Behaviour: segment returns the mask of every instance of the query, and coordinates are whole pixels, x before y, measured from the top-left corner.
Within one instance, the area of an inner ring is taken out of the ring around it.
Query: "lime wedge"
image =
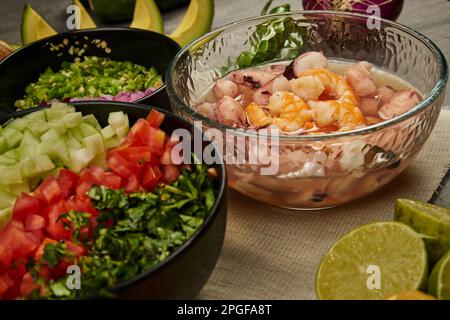
[[[55,30],[28,4],[25,4],[22,17],[21,33],[22,39],[23,44],[27,44],[37,40],[51,36],[57,34]]]
[[[132,28],[136,28],[163,33],[164,33],[163,21],[159,10],[154,0],[137,0],[135,6],[133,20],[130,26]]]
[[[436,300],[436,298],[420,291],[407,291],[409,292],[405,292],[394,295],[388,298],[387,300]]]
[[[81,15],[80,20],[80,29],[84,29],[95,28],[97,27],[95,23],[85,8],[79,0],[73,0],[73,5],[79,6]]]
[[[422,202],[403,199],[398,199],[396,205],[394,219],[397,221],[407,224],[419,233],[424,235],[424,239],[427,249],[431,265],[435,263],[450,249],[450,209]]]
[[[428,292],[436,297],[441,300],[450,300],[450,251],[443,256],[435,266],[432,271],[429,282],[428,287]]]
[[[397,293],[416,290],[426,286],[428,267],[427,255],[424,242],[418,234],[408,226],[397,222],[378,222],[356,228],[336,242],[322,260],[316,275],[316,292],[319,299],[344,300],[363,300],[384,299]]]

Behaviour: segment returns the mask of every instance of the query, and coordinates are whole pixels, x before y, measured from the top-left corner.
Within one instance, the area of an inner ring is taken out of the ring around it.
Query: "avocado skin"
[[[101,20],[107,23],[116,23],[120,22],[131,21],[134,12],[135,0],[113,0],[115,1],[107,0],[82,0],[83,5],[91,8]],[[155,0],[156,3],[161,11],[165,11],[187,4],[190,0]]]

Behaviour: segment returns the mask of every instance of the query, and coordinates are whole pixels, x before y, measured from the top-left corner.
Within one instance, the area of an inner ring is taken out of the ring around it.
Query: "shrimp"
[[[326,57],[320,52],[316,52],[308,52],[301,55],[294,60],[292,64],[292,69],[294,76],[298,77],[301,73],[309,69],[324,68],[328,67],[328,61]]]
[[[421,101],[420,97],[414,89],[408,89],[395,93],[389,102],[380,108],[379,113],[379,117],[384,120],[387,120],[397,116],[409,110],[416,105]]]
[[[282,75],[280,75],[264,86],[255,91],[253,95],[253,101],[261,105],[267,106],[269,102],[269,99],[272,94],[277,91],[291,91],[291,86],[289,81]]]
[[[361,111],[358,107],[358,98],[352,88],[344,78],[326,69],[311,69],[301,73],[298,79],[292,81],[292,91],[296,94],[307,99],[307,103],[311,110],[315,111],[315,121],[320,126],[328,126],[336,124],[340,127],[339,131],[345,131],[354,129],[364,124],[364,117]],[[320,100],[323,96],[335,98],[332,100]]]
[[[304,100],[289,92],[278,91],[271,96],[266,112],[262,107],[255,103],[249,104],[246,109],[247,117],[249,122],[252,126],[261,127],[272,124],[277,126],[281,131],[292,133],[304,129],[311,129],[312,126],[313,114]]]
[[[355,65],[349,68],[345,73],[346,78],[357,94],[362,97],[371,97],[375,96],[378,92],[377,87],[375,83],[372,78],[372,65],[367,62],[360,62]]]

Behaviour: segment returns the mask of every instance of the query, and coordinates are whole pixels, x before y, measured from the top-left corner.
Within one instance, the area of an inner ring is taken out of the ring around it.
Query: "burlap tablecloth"
[[[450,111],[442,110],[439,120],[430,138],[414,164],[394,181],[383,189],[363,199],[339,208],[313,212],[294,212],[265,205],[230,190],[227,229],[223,250],[213,274],[200,295],[199,299],[315,299],[314,287],[315,273],[321,258],[337,239],[354,227],[374,221],[392,220],[394,206],[396,198],[409,198],[426,201],[430,198],[446,172],[450,161]]]

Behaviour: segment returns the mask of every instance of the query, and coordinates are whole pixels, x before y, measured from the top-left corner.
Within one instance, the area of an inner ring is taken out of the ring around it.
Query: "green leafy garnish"
[[[239,55],[235,62],[230,61],[227,66],[221,72],[225,74],[233,70],[246,68],[272,62],[291,60],[299,56],[302,50],[304,43],[308,36],[307,27],[299,25],[292,17],[269,19],[269,20],[256,26],[256,31],[249,37],[250,48]],[[269,13],[280,13],[290,11],[290,5],[284,5],[272,9]],[[265,15],[273,1],[269,1],[264,8],[262,14]]]
[[[48,285],[50,289],[48,298],[56,299],[81,298],[96,295],[111,297],[107,289],[123,281],[129,280],[147,269],[155,266],[166,258],[197,231],[210,213],[217,197],[214,179],[208,175],[207,166],[202,164],[193,165],[193,171],[183,170],[178,179],[171,185],[160,185],[152,193],[139,193],[127,194],[122,190],[114,190],[101,186],[94,186],[88,193],[94,207],[100,212],[94,232],[94,241],[88,255],[79,257],[78,265],[82,271],[81,278],[82,290],[67,290],[66,285],[66,277],[51,281]],[[51,266],[55,265],[67,255],[64,244],[46,245],[43,259]],[[87,215],[72,211],[64,215],[64,220],[70,221],[74,231],[86,225]]]

